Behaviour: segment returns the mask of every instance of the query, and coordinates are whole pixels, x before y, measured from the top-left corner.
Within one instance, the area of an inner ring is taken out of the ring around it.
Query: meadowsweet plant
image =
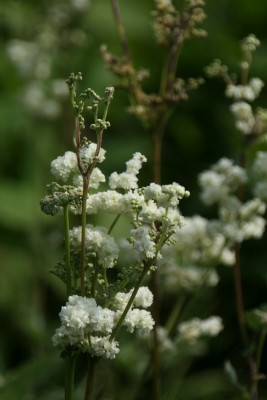
[[[125,27],[121,13],[119,0],[110,0],[115,24],[121,49],[121,55],[113,54],[106,44],[101,45],[101,53],[106,66],[111,71],[120,79],[118,87],[127,91],[129,98],[129,103],[128,111],[135,115],[147,130],[152,144],[152,179],[156,184],[161,184],[162,154],[162,147],[169,120],[180,102],[188,100],[190,93],[198,88],[204,81],[202,77],[196,77],[182,78],[177,76],[177,67],[183,46],[190,39],[196,37],[205,37],[206,31],[200,27],[206,17],[204,0],[184,0],[175,3],[171,0],[154,0],[151,15],[151,26],[156,44],[164,49],[164,55],[159,78],[159,84],[154,92],[148,92],[144,88],[143,81],[155,72],[145,68],[137,69],[136,62],[133,58]],[[160,319],[160,294],[158,270],[151,274],[151,286],[154,297],[154,301],[152,311],[155,322],[154,331],[154,343],[151,360],[153,361],[152,371],[154,384],[153,395],[155,399],[160,399],[161,383],[160,338],[157,332],[162,329]],[[155,64],[160,63],[157,58]]]
[[[60,325],[53,336],[53,344],[62,350],[62,354],[67,360],[67,368],[65,394],[66,399],[72,399],[73,387],[74,365],[78,354],[87,353],[90,360],[90,365],[84,399],[93,399],[93,377],[96,360],[100,358],[115,358],[119,351],[119,341],[118,334],[121,327],[125,327],[128,332],[150,332],[155,322],[147,309],[152,305],[153,296],[149,288],[143,285],[146,277],[156,268],[157,262],[162,256],[161,247],[173,244],[173,235],[184,223],[178,207],[180,200],[189,195],[185,188],[176,183],[161,185],[153,183],[145,187],[138,187],[138,174],[147,158],[137,151],[127,163],[124,172],[113,172],[107,179],[98,166],[105,160],[105,151],[102,146],[103,137],[110,124],[106,117],[115,90],[111,87],[106,88],[103,98],[90,89],[86,89],[83,93],[77,94],[77,84],[82,78],[81,74],[71,74],[67,81],[75,114],[74,133],[73,139],[74,151],[68,151],[62,156],[57,157],[51,164],[51,171],[56,181],[48,185],[48,194],[41,201],[41,208],[47,215],[63,215],[65,230],[65,252],[63,260],[55,267],[54,272],[66,285],[67,302],[60,311]],[[125,246],[116,242],[112,234],[121,215],[128,216],[131,226],[127,239],[128,246],[133,254],[131,261],[118,268],[118,259]],[[95,223],[97,214],[103,212],[114,214],[114,220],[110,226],[99,226]],[[90,127],[90,135],[86,135],[87,127],[84,114],[86,110],[94,116]],[[80,215],[80,225],[70,227],[70,214]],[[107,186],[101,190],[101,186],[105,181]]]
[[[210,222],[213,234],[219,233],[223,235],[230,249],[234,249],[234,278],[236,297],[236,306],[242,342],[246,350],[246,357],[250,378],[250,383],[246,383],[246,389],[239,381],[238,374],[233,373],[233,367],[227,364],[227,370],[234,384],[246,393],[247,398],[253,400],[258,398],[258,382],[263,377],[260,373],[261,363],[261,354],[266,335],[266,322],[263,317],[265,311],[258,309],[245,313],[245,308],[241,278],[241,268],[242,262],[240,250],[241,244],[246,240],[251,238],[258,239],[262,238],[266,224],[265,214],[266,210],[266,151],[263,152],[266,133],[266,120],[267,110],[262,108],[255,108],[250,104],[257,99],[265,83],[259,77],[250,77],[253,53],[261,43],[252,33],[241,42],[242,60],[240,64],[240,74],[236,75],[229,73],[227,66],[217,59],[205,70],[210,77],[222,77],[226,84],[225,95],[232,100],[230,110],[233,116],[236,129],[240,133],[241,151],[237,164],[226,158],[221,159],[208,170],[200,174],[199,180],[201,188],[201,196],[204,203],[208,205],[216,204],[218,208],[218,219]],[[257,332],[257,336],[252,335],[250,329]]]

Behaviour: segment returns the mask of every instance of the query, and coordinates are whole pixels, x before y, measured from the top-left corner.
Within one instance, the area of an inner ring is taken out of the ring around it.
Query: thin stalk
[[[258,344],[256,354],[256,361],[257,370],[258,374],[260,370],[261,359],[263,347],[266,338],[267,332],[267,327],[263,328],[260,334],[259,341],[258,339]]]
[[[235,295],[236,299],[236,308],[238,319],[240,332],[242,340],[244,346],[247,347],[248,343],[248,336],[245,319],[245,312],[243,296],[242,284],[241,277],[240,254],[240,247],[237,243],[235,246],[235,261],[233,270],[234,274]]]
[[[96,289],[98,274],[99,269],[98,264],[97,262],[95,265],[94,272],[94,274],[92,284],[91,295],[94,299],[96,294]]]
[[[121,215],[122,214],[118,214],[113,221],[108,231],[108,234],[109,236],[117,223]]]
[[[176,71],[179,58],[184,40],[184,33],[183,30],[172,45],[167,55],[167,58],[164,66],[162,72],[160,90],[160,95],[164,98],[167,93],[171,93],[176,74]]]
[[[128,61],[129,61],[131,57],[130,54],[129,46],[124,26],[121,18],[118,0],[111,0],[112,5],[112,9],[116,26],[119,38],[123,51],[124,55]]]
[[[239,326],[241,337],[243,344],[244,348],[248,349],[249,343],[249,338],[245,318],[245,310],[243,296],[242,283],[241,279],[240,256],[240,247],[237,243],[235,246],[235,255],[234,274],[234,278],[236,301],[236,309],[238,317]],[[248,365],[250,372],[250,378],[251,382],[250,389],[250,400],[258,400],[258,389],[257,370],[256,361],[253,355],[248,354],[247,359]]]
[[[156,132],[152,134],[152,153],[153,161],[152,159],[153,167],[153,171],[152,173],[154,182],[160,184],[161,180],[161,173],[162,155],[162,151],[163,131],[159,133],[158,129]]]
[[[109,340],[111,341],[114,340],[114,339],[122,325],[123,322],[125,318],[133,303],[137,293],[145,278],[150,267],[150,265],[146,265],[143,270],[135,287],[125,308],[114,329],[111,335]]]
[[[94,398],[94,392],[96,373],[96,369],[97,359],[93,358],[90,357],[92,356],[88,356],[88,367],[86,384],[86,388],[84,400],[93,400]]]
[[[67,291],[67,297],[71,296],[72,288],[72,274],[71,270],[70,253],[70,248],[69,227],[69,209],[68,205],[67,205],[63,207],[64,217],[64,221],[65,241],[65,251],[66,271]]]
[[[81,290],[81,296],[85,296],[85,269],[86,247],[86,226],[87,220],[86,209],[87,197],[89,186],[89,180],[87,176],[83,175],[83,185],[82,206],[81,227],[81,247],[80,264],[80,268]]]
[[[160,359],[160,344],[158,336],[158,328],[160,325],[160,309],[159,292],[158,277],[158,273],[157,269],[152,272],[151,279],[151,289],[153,294],[152,315],[155,322],[153,329],[153,342],[154,344],[152,354],[152,359],[151,359],[153,367],[153,381],[154,399],[156,400],[160,399],[161,376]]]
[[[72,356],[66,360],[66,366],[65,385],[65,400],[72,400],[73,398],[74,377],[75,373],[76,356]]]
[[[173,331],[177,326],[181,311],[184,305],[186,300],[186,296],[180,296],[182,297],[178,297],[177,301],[169,317],[165,326],[165,328],[167,332],[168,335],[171,335]]]
[[[252,380],[250,392],[250,399],[253,400],[257,400],[258,398],[258,387],[259,379],[261,378],[260,373],[260,369],[261,359],[263,347],[266,337],[267,332],[267,328],[263,328],[260,334],[259,340],[258,341],[258,345],[256,351],[255,362],[252,364],[253,370]]]

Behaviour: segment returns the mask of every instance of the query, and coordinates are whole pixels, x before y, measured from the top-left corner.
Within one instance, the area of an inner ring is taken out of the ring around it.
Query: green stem
[[[71,271],[70,252],[70,248],[69,227],[69,209],[68,205],[63,206],[64,217],[64,221],[65,241],[65,251],[66,271],[67,291],[67,296],[68,298],[71,294],[72,290],[72,275]]]
[[[96,367],[97,359],[93,358],[90,357],[92,356],[88,356],[88,370],[87,375],[86,388],[84,400],[93,400],[94,396],[94,391],[96,372]]]
[[[151,359],[153,367],[153,384],[154,400],[159,400],[160,398],[161,377],[160,358],[160,344],[158,334],[158,328],[160,325],[160,309],[159,294],[158,273],[157,269],[151,273],[151,287],[153,295],[152,314],[155,323],[153,327],[153,350],[151,355]]]
[[[181,32],[178,36],[175,41],[170,48],[169,52],[168,52],[166,61],[164,66],[162,70],[162,73],[160,89],[160,95],[165,98],[166,94],[171,93],[173,88],[173,84],[175,80],[176,71],[179,58],[184,40],[184,33],[182,30]]]
[[[110,235],[115,226],[119,219],[121,215],[122,214],[118,214],[115,218],[110,227],[108,231],[108,235]]]
[[[116,26],[120,42],[123,50],[124,55],[128,61],[129,59],[130,61],[130,53],[129,46],[125,30],[122,21],[120,13],[119,4],[117,0],[111,0],[113,13]]]
[[[103,278],[105,283],[105,287],[108,288],[109,284],[107,276],[107,270],[105,267],[103,273]]]
[[[65,400],[72,400],[73,398],[74,377],[75,373],[76,356],[72,356],[66,360],[66,366],[65,385]]]
[[[184,305],[186,300],[186,296],[180,296],[182,297],[178,297],[177,301],[169,317],[165,326],[165,328],[167,332],[168,335],[171,335],[176,326],[177,326],[181,311]]]
[[[144,280],[151,265],[149,264],[145,266],[144,267],[144,268],[135,287],[127,304],[122,314],[113,331],[111,335],[109,340],[111,341],[114,340],[114,339],[118,332],[125,318],[133,303],[137,293]]]
[[[256,355],[256,361],[257,371],[259,374],[260,369],[261,357],[264,343],[266,338],[267,332],[267,327],[263,328],[260,334],[260,335],[257,348]]]
[[[80,268],[81,290],[81,296],[85,296],[85,269],[86,247],[86,226],[87,220],[86,209],[87,197],[89,185],[89,180],[87,176],[83,175],[83,185],[82,206],[81,227],[81,247],[80,264]]]
[[[235,246],[235,261],[233,269],[234,269],[234,280],[235,288],[236,304],[236,308],[238,319],[239,325],[242,341],[244,346],[247,347],[249,342],[245,319],[245,311],[243,298],[242,283],[241,278],[240,255],[240,247],[237,243]]]
[[[91,295],[94,299],[95,298],[96,292],[96,288],[98,275],[99,267],[98,269],[98,264],[97,262],[95,263],[94,274],[92,284]]]

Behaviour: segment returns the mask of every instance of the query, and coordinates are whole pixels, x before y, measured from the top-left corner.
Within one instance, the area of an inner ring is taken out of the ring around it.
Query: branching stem
[[[135,287],[125,308],[112,333],[109,340],[111,341],[114,340],[114,339],[122,325],[125,318],[133,303],[137,293],[145,278],[148,272],[151,265],[150,264],[146,264],[148,265],[145,265],[143,270]]]
[[[69,227],[69,212],[68,205],[63,206],[64,217],[64,221],[65,241],[65,252],[66,272],[67,293],[67,297],[71,296],[72,290],[72,274],[71,270],[70,253],[70,248]]]

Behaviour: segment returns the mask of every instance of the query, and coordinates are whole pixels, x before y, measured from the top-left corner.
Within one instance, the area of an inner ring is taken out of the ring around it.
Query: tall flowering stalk
[[[187,81],[176,77],[176,72],[179,58],[184,42],[194,36],[201,37],[205,36],[206,32],[197,26],[205,19],[204,7],[206,3],[202,0],[183,0],[177,8],[171,0],[154,0],[155,9],[152,13],[153,21],[153,28],[157,44],[166,48],[166,55],[162,68],[158,93],[146,93],[142,86],[142,80],[149,76],[149,70],[136,70],[120,10],[119,0],[111,0],[111,4],[115,23],[123,55],[119,57],[109,53],[106,44],[101,47],[103,58],[108,68],[122,80],[121,86],[128,91],[130,103],[130,109],[148,130],[151,139],[152,153],[152,178],[155,183],[161,183],[162,153],[162,146],[168,123],[179,102],[187,100],[189,92],[198,88],[204,81],[200,78],[191,78]],[[152,290],[154,295],[153,316],[155,320],[153,357],[154,387],[154,399],[160,399],[160,363],[159,359],[160,347],[157,331],[160,324],[158,275],[157,270],[151,276]]]
[[[227,66],[223,65],[220,60],[215,60],[207,69],[207,73],[211,76],[219,76],[223,78],[226,84],[226,96],[232,99],[233,103],[230,108],[235,121],[235,125],[241,136],[241,150],[239,166],[234,164],[229,160],[223,159],[213,166],[211,171],[204,172],[200,177],[200,182],[203,189],[202,198],[208,204],[218,203],[220,221],[215,226],[221,230],[234,251],[234,280],[236,300],[236,307],[242,343],[247,352],[247,362],[250,373],[250,379],[249,396],[250,400],[258,400],[258,384],[260,377],[260,356],[262,349],[262,340],[266,333],[260,336],[259,345],[255,344],[256,351],[250,349],[252,341],[247,322],[242,283],[240,247],[243,241],[249,238],[261,238],[265,228],[265,220],[263,216],[266,210],[265,199],[257,193],[257,188],[262,186],[261,180],[258,184],[256,178],[261,179],[262,175],[257,173],[253,176],[247,172],[248,164],[247,157],[252,143],[260,143],[260,138],[266,131],[266,119],[267,111],[259,108],[255,113],[250,104],[258,97],[264,85],[261,79],[254,77],[249,79],[249,74],[252,61],[252,55],[261,42],[254,35],[250,35],[241,42],[243,58],[240,64],[241,71],[239,83],[237,77],[229,74]],[[256,183],[256,187],[253,191],[255,197],[245,202],[245,187],[248,183],[253,187]],[[258,152],[253,169],[257,171],[256,165],[262,152]]]
[[[136,329],[145,332],[152,330],[154,323],[150,312],[145,309],[152,305],[153,296],[149,289],[143,285],[147,276],[156,268],[157,260],[161,258],[162,247],[173,243],[172,237],[178,226],[183,225],[183,219],[177,207],[181,199],[190,195],[183,187],[176,183],[161,186],[153,183],[143,188],[138,187],[138,174],[146,158],[138,152],[126,164],[126,171],[121,173],[113,172],[108,179],[109,188],[105,191],[98,191],[100,184],[106,181],[106,177],[96,165],[105,160],[105,151],[102,147],[103,132],[108,128],[107,113],[113,94],[113,88],[106,88],[103,98],[96,94],[91,88],[78,95],[76,91],[77,82],[81,80],[81,75],[71,74],[67,81],[75,114],[74,144],[75,152],[69,151],[51,162],[51,172],[61,183],[54,182],[48,185],[48,195],[41,200],[41,208],[48,216],[63,213],[65,230],[65,256],[63,261],[56,266],[54,273],[66,283],[68,298],[60,313],[61,326],[57,329],[53,337],[53,343],[62,349],[62,354],[67,360],[65,400],[73,399],[73,387],[75,367],[75,361],[80,353],[88,353],[90,367],[89,367],[85,392],[85,400],[94,399],[94,372],[98,358],[114,358],[119,352],[118,334],[123,325],[130,333]],[[112,235],[121,214],[126,215],[130,220],[132,227],[129,232],[127,253],[132,255],[130,265],[118,265],[119,253],[124,251],[125,245],[121,248]],[[96,215],[102,211],[114,214],[115,218],[110,227],[101,227],[87,221],[89,215]],[[86,126],[83,113],[86,108],[93,113],[93,122],[90,126],[90,131],[95,132],[96,142],[91,142],[84,132]],[[80,215],[81,225],[70,229],[69,213]],[[109,270],[116,267],[115,278],[113,272],[111,280]],[[100,109],[103,109],[103,116],[99,119]]]

